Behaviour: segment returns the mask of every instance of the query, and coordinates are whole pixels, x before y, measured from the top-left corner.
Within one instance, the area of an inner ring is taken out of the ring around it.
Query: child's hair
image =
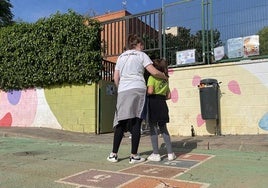
[[[153,62],[154,67],[160,71],[163,72],[168,78],[168,67],[167,62],[163,59],[155,59]]]
[[[138,43],[141,43],[143,46],[144,43],[142,39],[135,34],[130,34],[128,38],[128,49],[134,49]]]

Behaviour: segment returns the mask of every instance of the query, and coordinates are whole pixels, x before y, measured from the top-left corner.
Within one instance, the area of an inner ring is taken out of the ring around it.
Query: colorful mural
[[[224,132],[229,132],[229,134],[238,134],[239,132],[243,134],[258,134],[264,131],[268,131],[268,103],[267,95],[268,93],[268,66],[267,62],[258,62],[254,63],[237,63],[237,65],[222,67],[220,65],[210,68],[205,67],[203,71],[201,66],[199,70],[193,69],[182,70],[178,69],[170,69],[170,86],[175,95],[176,99],[180,96],[180,100],[172,100],[169,106],[171,115],[175,120],[175,122],[185,125],[195,124],[198,129],[211,122],[202,119],[200,112],[200,106],[195,98],[199,98],[198,92],[196,89],[202,79],[209,78],[217,78],[219,82],[223,82],[220,86],[221,120],[222,126],[230,127]],[[173,132],[173,122],[171,122],[170,127],[173,133],[181,135],[186,135],[183,127]],[[192,116],[194,112],[198,112],[195,116],[196,120],[194,123]],[[200,134],[206,134],[207,128],[203,128]],[[191,132],[187,130],[188,134]],[[256,127],[253,126],[258,126],[260,129]]]
[[[250,62],[230,63],[225,63],[213,65],[178,68],[169,69],[170,81],[170,86],[172,97],[168,102],[170,113],[170,120],[169,127],[171,135],[180,135],[187,136],[191,135],[190,126],[193,125],[198,135],[206,135],[213,134],[213,130],[210,130],[214,122],[202,119],[200,109],[199,90],[198,86],[201,80],[207,78],[214,78],[221,82],[220,89],[220,107],[222,132],[226,134],[268,134],[268,61],[255,61]],[[97,92],[97,85],[87,85],[85,86],[69,86],[47,89],[32,89],[6,92],[0,91],[0,126],[5,127],[15,126],[20,127],[46,127],[81,132],[95,132],[97,120],[98,109]]]

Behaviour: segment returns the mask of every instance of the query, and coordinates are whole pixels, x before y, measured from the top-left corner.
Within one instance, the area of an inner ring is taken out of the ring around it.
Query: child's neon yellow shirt
[[[168,81],[163,79],[152,77],[154,76],[149,76],[147,84],[147,86],[153,86],[154,88],[154,94],[162,95],[166,96],[167,92],[169,92],[169,88]]]

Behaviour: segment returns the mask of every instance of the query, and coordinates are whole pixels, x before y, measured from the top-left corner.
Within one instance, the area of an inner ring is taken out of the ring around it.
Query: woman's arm
[[[150,65],[149,65],[145,67],[148,72],[153,76],[159,78],[167,80],[169,78],[162,72],[161,72],[155,68],[151,63]]]
[[[120,78],[119,70],[115,70],[114,73],[114,82],[116,86],[117,87],[118,87]]]

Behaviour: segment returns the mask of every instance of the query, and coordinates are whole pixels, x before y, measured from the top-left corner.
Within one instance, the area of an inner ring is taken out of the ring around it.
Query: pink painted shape
[[[197,121],[197,126],[200,127],[205,123],[205,120],[203,120],[201,114],[198,114],[196,119]]]
[[[236,94],[240,95],[241,93],[240,87],[237,81],[233,80],[229,82],[228,85],[229,90],[233,93]]]
[[[12,118],[11,113],[8,112],[1,120],[0,118],[0,127],[10,127],[12,123]]]
[[[196,75],[195,75],[192,80],[192,86],[196,87],[197,86],[200,84],[201,77]]]
[[[174,88],[171,92],[171,99],[173,103],[176,103],[178,101],[179,95],[178,97],[178,92],[176,88]]]
[[[8,99],[8,95],[5,91],[1,93],[0,114],[0,118],[4,117],[6,114],[10,113],[11,118],[12,116],[11,126],[25,127],[30,126],[33,122],[36,114],[38,101],[37,96],[35,89],[27,89],[29,90],[25,90],[21,91],[21,95],[20,99],[16,105],[11,104],[9,100]]]
[[[170,74],[171,76],[174,72],[174,70],[172,69],[168,69],[169,76]]]

